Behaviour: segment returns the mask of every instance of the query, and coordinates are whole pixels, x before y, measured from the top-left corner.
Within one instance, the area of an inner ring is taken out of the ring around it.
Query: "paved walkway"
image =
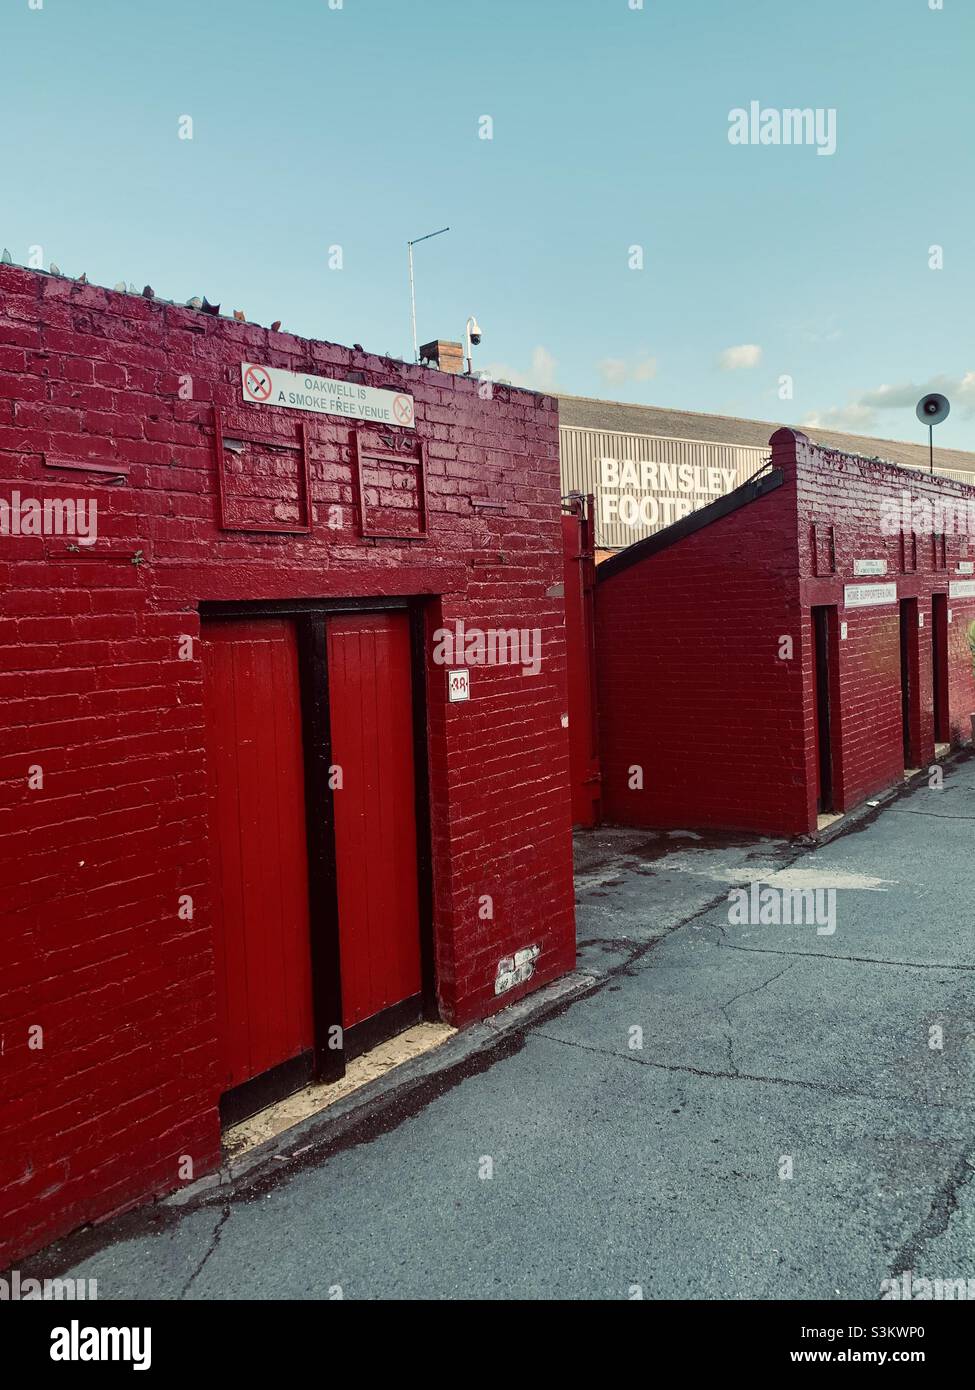
[[[975,759],[951,768],[942,791],[922,784],[827,846],[813,850],[779,842],[601,830],[579,838],[580,968],[598,976],[589,994],[456,1070],[324,1157],[309,1155],[214,1203],[127,1218],[100,1235],[109,1242],[77,1263],[67,1242],[56,1263],[99,1281],[100,1297],[326,1298],[338,1285],[346,1298],[627,1298],[638,1285],[646,1298],[878,1298],[882,1280],[909,1268],[918,1277],[975,1278]],[[755,880],[774,886],[836,888],[834,934],[809,926],[730,924],[729,888]],[[943,1029],[943,1049],[931,1048],[932,1028]]]

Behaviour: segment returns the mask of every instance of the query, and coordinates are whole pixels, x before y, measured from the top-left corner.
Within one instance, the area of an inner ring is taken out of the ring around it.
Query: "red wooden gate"
[[[574,825],[591,826],[599,821],[600,777],[596,715],[593,593],[595,581],[593,498],[589,497],[584,506],[582,498],[571,499],[571,513],[562,515],[570,757],[572,821]]]
[[[234,1087],[313,1048],[313,1031],[302,742],[296,638],[292,623],[277,618],[204,623],[202,645],[210,807],[210,831],[218,1006],[223,1047],[223,1089]]]
[[[422,978],[419,922],[411,651],[408,615],[398,613],[338,615],[328,619],[328,673],[332,764],[341,770],[341,786],[333,794],[343,1016],[343,1026],[348,1029],[394,1006],[415,998],[418,1012]]]

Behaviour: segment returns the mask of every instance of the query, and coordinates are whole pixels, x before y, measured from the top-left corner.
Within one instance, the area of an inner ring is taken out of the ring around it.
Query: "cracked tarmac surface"
[[[647,1298],[879,1298],[881,1281],[910,1268],[917,1278],[975,1278],[975,1066],[973,889],[975,758],[949,768],[941,792],[920,783],[824,847],[759,839],[599,828],[578,837],[579,968],[596,977],[589,992],[517,1030],[400,1106],[392,1098],[381,1121],[353,1130],[350,1138],[184,1208],[124,1218],[103,1228],[94,1249],[69,1239],[29,1264],[98,1280],[100,1298],[330,1298],[547,1298],[626,1299],[636,1284]],[[818,936],[815,926],[733,926],[728,919],[728,886],[779,881],[837,886],[836,933]],[[943,1049],[929,1046],[934,1026],[943,1028]],[[493,1178],[480,1178],[485,1157],[493,1161]]]

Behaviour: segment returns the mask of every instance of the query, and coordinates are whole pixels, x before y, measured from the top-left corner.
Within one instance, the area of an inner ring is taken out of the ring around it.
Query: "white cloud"
[[[800,327],[799,334],[803,341],[817,345],[828,344],[839,340],[843,335],[842,329],[838,327],[834,315],[823,321],[812,323]]]
[[[883,425],[878,419],[878,412],[891,411],[909,411],[911,427],[917,402],[926,394],[940,392],[948,397],[954,408],[967,418],[975,416],[975,370],[959,376],[940,375],[923,382],[907,382],[896,385],[886,384],[863,392],[845,405],[832,407],[811,413],[802,423],[810,427],[855,432],[872,432],[880,427],[891,428],[890,424]]]
[[[881,409],[915,408],[922,396],[934,392],[945,394],[954,403],[959,404],[970,414],[975,407],[975,372],[967,372],[961,377],[941,375],[920,383],[906,383],[899,385],[883,385],[875,390],[864,393],[859,399],[865,404]]]
[[[861,433],[875,427],[876,417],[874,410],[863,404],[855,402],[843,407],[833,407],[806,415],[801,424],[806,427],[833,430],[840,432]]]
[[[597,364],[597,370],[604,383],[611,385],[621,385],[627,381],[645,382],[654,378],[657,371],[657,359],[644,354],[631,365],[623,358],[605,358]]]
[[[524,372],[504,363],[492,363],[478,370],[485,376],[495,381],[506,381],[514,385],[528,388],[543,392],[553,392],[557,390],[557,361],[543,345],[538,345],[533,350],[530,368]]]
[[[634,367],[632,373],[633,379],[637,381],[647,381],[656,376],[657,370],[657,359],[646,357],[637,363]]]
[[[761,347],[753,344],[745,344],[728,348],[721,353],[719,359],[719,364],[722,370],[735,370],[753,368],[760,364],[763,354]]]
[[[556,390],[556,361],[551,353],[543,346],[539,345],[534,348],[532,358],[531,377],[536,389],[544,391]]]
[[[627,371],[627,366],[624,359],[616,358],[606,358],[597,364],[597,369],[602,380],[609,384],[621,384],[626,381]]]

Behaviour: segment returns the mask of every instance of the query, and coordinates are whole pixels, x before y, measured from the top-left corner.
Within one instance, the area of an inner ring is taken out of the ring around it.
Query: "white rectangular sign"
[[[966,598],[975,597],[975,580],[970,580],[966,581],[959,581],[949,582],[949,597],[954,598]]]
[[[241,369],[243,399],[247,403],[338,415],[382,424],[413,428],[415,424],[414,398],[408,394],[367,387],[357,383],[244,362]]]
[[[854,576],[886,576],[888,567],[886,559],[859,559],[854,561]]]
[[[448,672],[448,695],[449,703],[470,700],[470,671],[466,669],[455,669]]]
[[[897,583],[896,581],[884,584],[845,585],[844,590],[844,606],[848,608],[873,606],[891,604],[897,602]]]
[[[958,574],[971,574],[975,573],[975,562],[969,561],[959,561],[958,566]]]

